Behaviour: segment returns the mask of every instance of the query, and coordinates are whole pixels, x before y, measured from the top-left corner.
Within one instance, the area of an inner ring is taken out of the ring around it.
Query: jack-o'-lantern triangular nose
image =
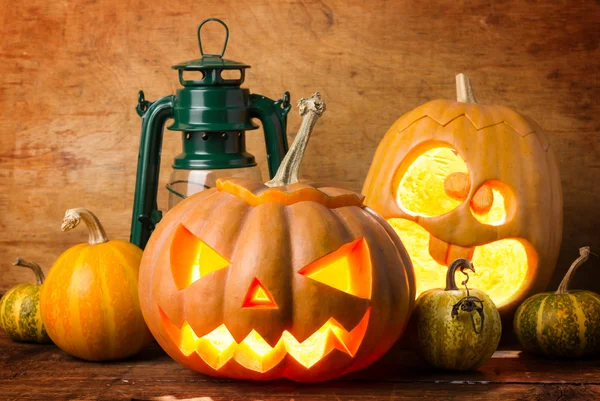
[[[261,282],[256,278],[252,282],[250,286],[244,301],[243,306],[245,308],[278,308],[271,294]]]

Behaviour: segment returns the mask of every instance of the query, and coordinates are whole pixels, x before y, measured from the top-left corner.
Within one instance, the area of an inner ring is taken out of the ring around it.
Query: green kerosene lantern
[[[169,209],[186,197],[214,186],[217,178],[228,176],[250,178],[262,181],[254,156],[246,151],[245,131],[257,129],[251,118],[260,119],[264,130],[269,172],[272,179],[288,148],[286,133],[287,115],[290,109],[290,97],[287,91],[281,100],[274,101],[262,95],[250,94],[249,90],[241,87],[245,77],[245,71],[249,65],[223,58],[227,44],[229,31],[225,23],[218,19],[211,18],[202,22],[198,28],[198,42],[202,58],[174,65],[183,88],[178,89],[176,94],[163,97],[153,102],[146,101],[141,90],[136,109],[142,120],[141,139],[138,162],[130,241],[143,249],[162,213],[157,207],[157,198],[162,140],[164,125],[171,118],[175,121],[167,129],[182,132],[182,153],[175,157],[172,171],[167,188],[169,192]],[[207,21],[215,21],[223,25],[226,31],[225,40],[221,54],[207,54],[203,52],[200,30]],[[191,73],[197,75],[201,74],[200,79],[185,79]]]

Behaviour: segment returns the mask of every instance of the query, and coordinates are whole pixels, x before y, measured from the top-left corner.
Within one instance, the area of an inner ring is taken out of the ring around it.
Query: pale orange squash
[[[121,359],[134,355],[151,342],[152,337],[145,324],[140,309],[137,291],[139,266],[142,255],[141,249],[128,242],[117,240],[108,240],[104,230],[95,215],[85,208],[67,210],[62,226],[63,232],[72,229],[83,219],[89,230],[89,243],[76,245],[68,249],[55,261],[43,285],[40,300],[41,317],[48,334],[55,344],[64,351],[79,358],[95,361]]]
[[[140,301],[148,326],[161,346],[176,360],[187,367],[209,375],[241,379],[266,380],[284,377],[298,381],[322,381],[359,369],[372,363],[391,347],[405,328],[414,304],[414,278],[408,256],[391,227],[377,215],[362,205],[363,197],[353,192],[312,182],[298,182],[296,174],[312,125],[324,108],[317,96],[301,104],[307,113],[295,141],[274,180],[266,184],[242,179],[219,180],[215,188],[190,197],[168,212],[157,226],[145,250],[140,273]]]
[[[560,247],[562,231],[562,192],[557,162],[544,132],[533,120],[507,107],[477,104],[468,78],[461,73],[457,77],[458,100],[433,100],[403,115],[391,126],[378,147],[363,188],[366,204],[384,217],[396,230],[411,256],[415,271],[418,294],[429,289],[443,286],[447,267],[454,259],[463,258],[471,260],[478,266],[478,272],[472,279],[472,285],[489,294],[504,315],[509,315],[519,303],[531,294],[544,290],[552,275]]]

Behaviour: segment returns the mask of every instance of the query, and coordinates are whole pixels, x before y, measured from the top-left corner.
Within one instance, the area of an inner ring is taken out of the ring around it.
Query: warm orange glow
[[[469,282],[470,286],[485,291],[499,307],[505,304],[520,290],[526,279],[529,266],[528,254],[535,255],[533,249],[527,241],[519,239],[503,239],[491,243],[469,248],[446,243],[433,237],[422,227],[414,222],[399,218],[393,218],[388,221],[398,233],[413,262],[417,284],[417,296],[425,290],[444,287],[447,267],[455,258],[462,257],[472,259],[477,271]],[[471,187],[467,166],[462,158],[452,149],[443,145],[426,151],[415,158],[407,168],[401,166],[397,174],[404,174],[398,178],[397,203],[408,213],[415,216],[431,217],[446,214],[467,200]],[[479,222],[489,225],[502,225],[510,218],[511,205],[514,205],[514,197],[509,187],[502,182],[491,180],[480,185],[470,199],[471,213]]]
[[[189,285],[203,277],[215,271],[229,266],[230,262],[223,257],[216,251],[208,245],[199,239],[181,224],[176,231],[172,242],[171,255],[171,268],[174,280],[177,286],[180,290],[188,287]]]
[[[495,189],[492,189],[493,197],[493,202],[491,208],[487,213],[483,214],[479,214],[472,210],[474,217],[480,222],[484,224],[496,225],[500,225],[504,223],[506,219],[506,209],[504,205],[504,198],[499,190]]]
[[[184,322],[181,329],[177,328],[159,308],[159,310],[166,330],[172,341],[176,343],[183,354],[189,356],[194,351],[208,364],[216,370],[220,368],[232,358],[241,365],[248,369],[260,372],[265,372],[273,368],[284,358],[287,353],[307,369],[318,362],[333,350],[337,349],[351,356],[355,355],[365,335],[369,320],[370,308],[355,328],[348,332],[334,319],[330,318],[325,324],[303,342],[299,343],[290,332],[284,331],[276,346],[272,347],[253,329],[240,344],[236,343],[225,325],[221,325],[210,333],[202,337],[196,335],[187,322]]]
[[[316,281],[352,295],[363,298],[370,299],[371,295],[371,268],[370,257],[367,245],[363,238],[361,238],[344,245],[335,251],[304,267],[299,273]]]
[[[489,294],[495,302],[497,298],[500,306],[507,301],[511,295],[515,294],[520,287],[524,283],[528,269],[528,260],[527,251],[525,247],[527,244],[516,239],[504,239],[481,246],[476,247],[473,256],[472,261],[475,266],[477,271],[474,276],[473,286],[481,289]]]
[[[458,200],[446,193],[444,189],[444,180],[453,173],[468,173],[467,165],[456,151],[448,147],[436,147],[425,152],[418,156],[414,162],[408,166],[401,179],[397,191],[397,198],[399,206],[409,214],[429,217],[438,216],[451,211],[461,204],[463,200]],[[399,172],[403,172],[402,168]]]
[[[277,308],[277,305],[269,291],[263,286],[256,277],[252,282],[248,291],[245,299],[243,305],[246,308],[250,307],[271,308]]]
[[[471,210],[475,218],[481,223],[496,226],[503,224],[509,220],[510,216],[511,203],[514,203],[514,195],[510,188],[505,184],[499,181],[490,181],[483,184],[484,185],[492,186],[493,202],[490,210],[486,213],[481,214],[477,213],[472,209]]]
[[[199,339],[195,334],[187,322],[185,322],[181,329],[181,337],[180,348],[182,352],[186,355],[191,354],[195,349],[196,343]]]
[[[266,291],[262,286],[258,286],[254,294],[251,299],[252,302],[257,303],[271,302],[271,297],[267,295]]]
[[[476,273],[471,275],[469,286],[486,292],[498,306],[504,305],[517,293],[526,280],[529,260],[527,254],[528,249],[533,252],[532,248],[525,240],[517,239],[503,239],[474,248],[472,259],[476,269]],[[445,266],[434,260],[429,251],[430,234],[421,226],[405,219],[394,218],[387,220],[399,235],[411,258],[417,280],[417,296],[424,291],[433,288],[444,288],[447,267],[452,261],[447,259]],[[458,272],[457,281],[459,284],[464,276]],[[452,246],[450,244],[445,254],[450,255]]]

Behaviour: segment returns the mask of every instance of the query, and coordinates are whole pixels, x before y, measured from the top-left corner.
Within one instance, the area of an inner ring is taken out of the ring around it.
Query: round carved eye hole
[[[455,149],[444,145],[440,145],[408,158],[401,165],[394,180],[397,191],[396,196],[397,202],[402,209],[409,214],[418,216],[431,217],[439,216],[451,211],[460,205],[467,197],[470,187],[468,170],[467,165]]]
[[[515,199],[514,194],[509,186],[500,181],[494,180],[486,182],[479,187],[473,196],[470,202],[470,206],[472,214],[480,223],[489,225],[498,226],[504,224],[512,218],[515,208]]]

